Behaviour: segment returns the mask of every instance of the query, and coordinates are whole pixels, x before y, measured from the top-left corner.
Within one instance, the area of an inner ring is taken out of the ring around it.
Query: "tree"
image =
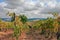
[[[16,21],[15,20],[16,16],[14,12],[10,13],[8,11],[8,15],[11,16],[11,22],[15,23],[14,24],[14,26],[10,25],[14,28],[14,32],[13,36],[17,38],[15,39],[18,40],[18,38],[20,35],[21,29],[20,31],[20,26],[16,26]]]
[[[22,27],[23,26],[21,29],[23,30],[21,31],[25,31],[24,32],[28,30],[29,30],[29,26],[26,22],[28,21],[27,17],[24,15],[19,15],[19,18],[22,20],[19,20],[23,23]]]
[[[15,16],[16,16],[14,12],[8,12],[7,15],[11,16],[11,22],[14,22],[14,24],[16,27],[16,22],[13,21],[15,21]]]
[[[11,13],[10,12],[6,13],[10,16],[11,16],[11,22],[15,21],[15,13],[13,12]]]
[[[19,17],[20,17],[23,24],[27,22],[27,17],[24,15],[19,15]]]
[[[58,12],[52,12],[54,13],[50,12],[48,13],[51,14],[54,16],[55,20],[56,19],[58,15]]]

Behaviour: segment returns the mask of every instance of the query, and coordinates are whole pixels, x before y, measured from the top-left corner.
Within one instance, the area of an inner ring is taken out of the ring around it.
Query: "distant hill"
[[[46,18],[29,18],[28,21],[32,21],[39,20],[46,20]]]
[[[11,21],[11,18],[0,18],[4,21]]]
[[[39,20],[46,20],[46,18],[29,18],[28,21],[32,21]],[[11,21],[11,18],[0,18],[4,21]]]

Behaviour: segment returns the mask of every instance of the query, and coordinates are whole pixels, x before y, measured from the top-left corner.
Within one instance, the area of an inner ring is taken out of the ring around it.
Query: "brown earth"
[[[35,32],[30,33],[26,34],[28,33],[22,32],[21,35],[18,40],[57,40],[56,37],[49,38],[45,38],[44,35],[39,35],[38,32],[33,33]],[[16,40],[13,36],[12,38],[13,31],[11,30],[9,30],[5,32],[3,31],[4,32],[0,32],[0,40]]]

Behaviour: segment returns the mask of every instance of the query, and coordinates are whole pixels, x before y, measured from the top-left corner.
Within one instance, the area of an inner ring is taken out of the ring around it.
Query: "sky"
[[[0,17],[5,18],[9,16],[5,15],[9,12],[15,12],[17,15],[22,14],[26,15],[28,18],[42,18],[53,17],[53,15],[48,13],[49,12],[56,12],[60,13],[60,0],[0,0]]]
[[[0,0],[0,2],[3,2],[3,0]]]

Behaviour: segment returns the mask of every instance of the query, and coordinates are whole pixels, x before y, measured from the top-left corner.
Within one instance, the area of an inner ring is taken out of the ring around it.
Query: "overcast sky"
[[[11,11],[16,13],[17,14],[23,14],[27,16],[29,18],[41,18],[54,17],[50,14],[47,13],[50,12],[60,12],[60,0],[0,0],[0,17],[9,17],[5,14],[9,11],[11,12]]]

